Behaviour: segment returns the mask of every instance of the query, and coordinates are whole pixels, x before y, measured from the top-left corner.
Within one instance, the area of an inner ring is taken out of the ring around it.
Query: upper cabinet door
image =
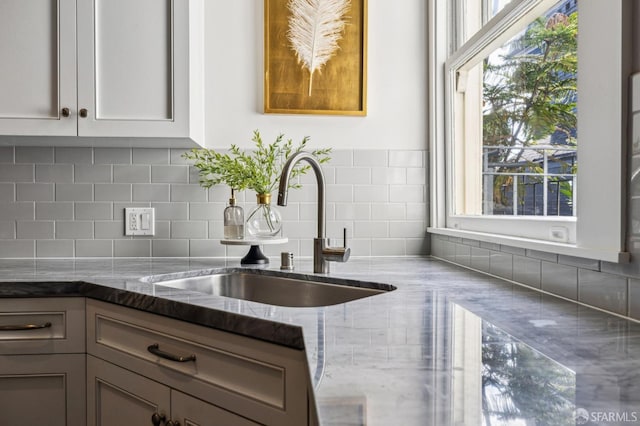
[[[1,0],[0,8],[0,135],[77,135],[75,115],[76,97],[76,49],[75,0]]]
[[[203,4],[201,0],[78,0],[78,136],[190,138],[201,144],[204,138],[202,121],[204,113],[202,42]]]

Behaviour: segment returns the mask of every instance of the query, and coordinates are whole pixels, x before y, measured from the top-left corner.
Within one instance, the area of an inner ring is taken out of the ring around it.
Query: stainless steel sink
[[[378,288],[323,282],[312,281],[300,278],[257,274],[246,272],[224,273],[198,276],[154,282],[155,285],[251,301],[280,306],[295,307],[315,307],[333,305],[387,292],[395,289],[392,285],[377,284]]]

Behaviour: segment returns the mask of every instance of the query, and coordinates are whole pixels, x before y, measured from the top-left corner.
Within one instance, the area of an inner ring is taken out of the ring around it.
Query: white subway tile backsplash
[[[223,220],[222,219],[218,220],[213,220],[208,222],[208,239],[215,239],[219,240],[224,238],[223,225]],[[245,230],[245,234],[248,235],[246,232],[246,227]]]
[[[28,239],[32,240],[37,239],[54,239],[54,221],[17,221],[16,226],[16,239]]]
[[[283,222],[282,233],[283,231],[284,235],[290,239],[306,238],[317,237],[317,222],[309,220],[310,221],[304,221],[302,220],[294,222],[290,221]],[[222,222],[220,222],[220,226],[222,229]],[[245,211],[245,220],[247,217]]]
[[[426,168],[407,168],[406,170],[407,180],[407,184],[420,185],[426,185],[427,183]]]
[[[423,220],[428,217],[428,208],[427,204],[423,203],[406,203],[407,213],[406,219],[411,220]]]
[[[132,201],[132,186],[129,184],[95,184],[95,190],[94,197],[95,201]]]
[[[371,205],[371,220],[403,220],[407,218],[407,210],[408,206],[403,203],[378,203]],[[359,215],[357,219],[362,219]],[[423,219],[427,217],[424,215]]]
[[[34,182],[34,165],[28,164],[3,164],[0,168],[0,182]]]
[[[141,201],[158,202],[165,202],[170,201],[171,188],[169,184],[153,184],[135,183],[131,185],[132,187],[132,196],[131,200],[137,202]],[[183,200],[174,200],[177,201],[185,201]]]
[[[178,239],[168,239],[164,240],[152,240],[152,255],[155,257],[189,257],[189,240],[185,239],[184,240]]]
[[[389,156],[389,167],[424,167],[424,151],[408,151],[396,150],[394,151],[390,151]]]
[[[408,256],[421,256],[428,255],[430,251],[429,248],[430,246],[428,238],[406,238],[405,241],[406,252],[404,253]]]
[[[390,221],[389,224],[389,236],[393,238],[424,238],[426,235],[426,225],[425,221]]]
[[[114,257],[151,257],[151,240],[147,239],[131,240],[133,239],[127,239],[123,240],[114,240]]]
[[[183,158],[183,154],[189,150],[187,150],[179,148],[173,148],[171,149],[170,150],[170,163],[173,164],[183,164],[187,165],[192,163],[192,161],[187,159]]]
[[[0,183],[0,202],[13,201],[15,201],[15,190],[16,184],[12,183]]]
[[[471,267],[478,270],[485,272],[490,272],[490,265],[491,251],[483,248],[471,247]]]
[[[74,217],[74,203],[70,202],[37,202],[35,205],[35,220],[72,220]]]
[[[94,239],[120,239],[131,238],[125,236],[124,222],[122,219],[117,221],[95,221],[94,226]]]
[[[10,202],[6,203],[0,203],[0,217],[3,220],[34,220],[35,216],[35,203],[31,202]]]
[[[526,256],[529,257],[549,262],[557,263],[558,259],[558,255],[557,254],[534,250],[527,249],[526,252]]]
[[[328,186],[326,194],[326,201],[332,203],[350,203],[354,201],[354,186],[350,185],[336,185],[338,184]],[[315,189],[312,191],[308,191],[306,192],[313,195],[312,200],[304,200],[307,201],[317,201],[317,192]],[[305,187],[302,189],[297,192],[305,191]]]
[[[390,185],[389,192],[390,190],[389,202],[422,203],[426,202],[426,190],[424,185]]]
[[[46,183],[16,183],[16,201],[54,201],[54,184]]]
[[[405,240],[401,239],[371,239],[371,256],[402,256],[406,255],[406,249]]]
[[[188,203],[189,215],[189,220],[222,220],[223,218],[224,209],[226,208],[226,204],[218,202],[194,202]],[[248,213],[246,209],[242,208],[245,210],[245,217],[247,213]]]
[[[455,262],[465,266],[471,266],[471,247],[461,244],[455,244]]]
[[[151,183],[151,165],[113,165],[113,181],[116,183]]]
[[[16,221],[0,221],[0,240],[12,239],[16,239]],[[0,241],[0,245],[2,242]]]
[[[225,247],[216,240],[202,239],[203,240],[192,239],[189,243],[189,256],[194,257],[225,257]]]
[[[390,237],[389,224],[388,222],[374,222],[356,221],[354,224],[354,232],[353,236],[356,238],[386,238]]]
[[[540,260],[518,255],[513,255],[513,279],[516,281],[532,287],[539,288],[541,287],[541,277],[542,261]]]
[[[564,265],[543,261],[542,264],[542,273],[541,288],[544,290],[573,300],[577,300],[578,292],[578,273],[576,267]]]
[[[32,240],[14,240],[11,239],[7,240],[0,240],[0,258],[32,258],[36,256],[35,247],[35,242]]]
[[[155,233],[154,238],[159,239],[167,239],[171,238],[171,222],[167,220],[156,220]]]
[[[351,238],[348,242],[348,246],[351,250],[351,256],[357,256],[361,257],[366,256],[371,256],[372,248],[372,240],[368,238],[362,239],[355,238]]]
[[[89,164],[93,163],[93,151],[91,148],[71,147],[56,147],[54,157],[56,163],[64,163]]]
[[[36,164],[35,169],[35,182],[69,183],[73,182],[73,165],[69,164],[54,164],[50,165],[44,164]]]
[[[112,166],[108,165],[76,164],[74,168],[74,181],[78,183],[110,183],[112,180]]]
[[[54,147],[27,147],[15,146],[15,163],[53,163],[54,159]]]
[[[74,240],[36,240],[36,257],[53,258],[57,258],[74,257]]]
[[[336,178],[335,183],[340,185],[347,184],[371,184],[371,168],[353,167],[349,167],[347,168],[341,167],[336,169]]]
[[[189,219],[189,204],[185,202],[177,203],[163,202],[161,203],[152,203],[151,207],[155,208],[155,220],[185,220]]]
[[[79,202],[75,204],[75,220],[109,220],[113,219],[113,207],[112,203],[106,202]]]
[[[169,150],[160,148],[142,149],[144,148],[132,148],[132,164],[169,164],[170,158]]]
[[[186,184],[170,184],[170,201],[175,202],[202,202],[207,201],[207,192],[202,188],[198,186]],[[165,201],[155,199],[154,201]],[[154,184],[157,185],[165,185],[163,184]]]
[[[182,183],[186,184],[189,183],[189,166],[185,165],[151,165],[151,182],[156,183]]]
[[[496,252],[492,252],[490,258],[490,273],[497,276],[511,280],[513,277],[513,255],[508,253]]]
[[[578,276],[578,300],[587,304],[594,306],[623,315],[627,315],[627,307],[628,303],[627,296],[627,278],[598,272],[586,269],[579,269]]]
[[[366,203],[358,203],[348,204],[344,203],[339,203],[335,205],[335,219],[340,220],[353,220],[366,221],[371,219],[371,205]],[[311,204],[309,207],[313,207]],[[314,215],[315,218],[315,212]]]
[[[0,148],[0,163],[13,163],[14,161],[14,147],[7,146],[3,146],[1,147]]]
[[[353,201],[357,203],[385,203],[389,202],[389,188],[384,185],[355,185],[353,188]]]
[[[302,188],[296,189],[290,189],[288,195],[288,204],[301,203],[309,203],[317,201],[317,190],[315,185],[312,186],[308,185]],[[328,197],[340,197],[345,195],[343,191],[349,191],[350,195],[352,192],[352,185],[345,185],[337,188],[336,185],[331,185],[326,188],[325,196],[329,199]],[[247,195],[247,203],[256,202],[252,195]],[[276,202],[277,200],[271,200]]]
[[[354,165],[354,152],[351,150],[332,150],[330,155],[331,159],[327,164],[328,166],[333,167],[338,167],[342,166],[350,167]]]
[[[588,259],[571,256],[563,255],[558,255],[558,263],[567,265],[571,266],[575,266],[583,269],[587,269],[596,271],[600,271],[600,261],[591,259]]]
[[[94,238],[94,222],[90,221],[82,221],[77,220],[73,221],[56,221],[55,225],[55,235],[57,239],[90,239]]]
[[[76,257],[113,257],[113,241],[109,240],[75,240],[75,251]]]
[[[131,164],[132,160],[132,150],[129,148],[94,148],[94,164]]]
[[[203,239],[207,237],[208,233],[207,222],[205,221],[171,221],[171,239]]]
[[[407,169],[395,167],[396,168],[372,168],[372,174],[371,183],[377,185],[402,184],[407,184]]]
[[[199,187],[197,172],[182,156],[183,149],[91,148],[19,149],[16,156],[25,163],[13,164],[15,147],[2,147],[0,153],[4,166],[0,168],[0,237],[10,241],[21,241],[22,252],[26,257],[51,256],[55,246],[68,256],[86,257],[207,256],[245,256],[247,247],[224,247],[218,241],[222,236],[222,214],[230,195],[229,187],[219,185],[207,190]],[[428,212],[425,200],[426,183],[420,180],[425,173],[425,151],[354,150],[336,150],[331,154],[332,160],[323,166],[326,182],[326,206],[327,234],[335,245],[342,245],[342,228],[347,227],[354,256],[424,254],[427,239],[423,236]],[[315,176],[311,172],[301,178],[303,189],[290,191],[288,207],[275,206],[277,194],[273,194],[272,203],[284,216],[283,235],[291,239],[286,245],[264,248],[276,257],[284,246],[300,256],[312,256],[312,240],[317,231],[317,188]],[[156,211],[156,236],[137,239],[124,236],[124,207],[154,207]],[[255,192],[243,191],[235,195],[246,216],[255,205]],[[26,224],[19,227],[22,240],[18,240],[16,221],[29,222],[39,222],[28,230]],[[400,195],[390,203],[391,192]],[[413,182],[407,186],[408,175]]]
[[[93,201],[93,184],[82,183],[74,184],[68,183],[70,184],[55,184],[55,197],[56,201]]]
[[[359,150],[354,152],[353,163],[354,166],[381,167],[387,167],[389,160],[389,154],[387,150]]]

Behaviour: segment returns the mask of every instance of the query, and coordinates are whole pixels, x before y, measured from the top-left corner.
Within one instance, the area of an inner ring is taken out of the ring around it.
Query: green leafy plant
[[[199,181],[201,186],[206,188],[223,183],[236,190],[250,189],[259,194],[269,194],[275,190],[278,185],[282,170],[287,158],[305,149],[310,138],[306,135],[299,144],[295,146],[291,139],[285,140],[283,134],[279,134],[274,142],[270,144],[265,144],[258,130],[254,130],[252,140],[255,144],[255,150],[246,151],[233,144],[227,152],[221,152],[211,149],[202,148],[189,150],[183,154],[182,157],[194,161],[194,165],[199,171]],[[331,148],[311,150],[311,154],[322,164],[329,161]],[[292,171],[292,178],[305,174],[310,169],[309,165],[299,163]],[[291,179],[289,188],[297,188],[301,186],[296,179]]]

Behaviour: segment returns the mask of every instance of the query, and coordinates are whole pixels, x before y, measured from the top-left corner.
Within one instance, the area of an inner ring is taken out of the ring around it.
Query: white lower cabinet
[[[10,298],[0,300],[0,425],[5,426],[84,426],[86,422],[85,339],[85,298]]]
[[[88,426],[153,425],[178,426],[254,426],[258,424],[234,414],[135,373],[89,355],[87,359],[87,377],[88,381],[87,404]]]
[[[48,354],[46,355],[20,355],[2,356],[0,364],[0,426],[85,426],[85,354]]]
[[[103,302],[87,299],[88,407],[88,426],[119,426],[123,424],[178,426],[244,426],[257,425],[300,426],[308,423],[307,393],[309,377],[304,351],[289,348]]]

